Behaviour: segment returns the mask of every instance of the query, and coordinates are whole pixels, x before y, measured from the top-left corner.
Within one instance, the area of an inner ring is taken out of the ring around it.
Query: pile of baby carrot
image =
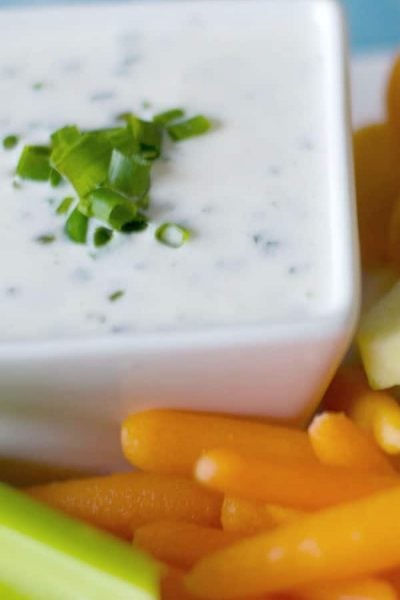
[[[257,599],[280,598],[322,600],[359,598],[381,600],[397,598],[400,591],[400,478],[396,468],[396,454],[400,452],[400,407],[389,394],[370,390],[361,372],[347,368],[338,373],[325,399],[325,411],[315,417],[307,432],[254,420],[223,416],[156,410],[136,414],[126,420],[122,429],[122,445],[126,458],[140,470],[121,474],[55,483],[29,488],[28,493],[56,508],[134,543],[168,566],[162,584],[162,600],[223,599]]]

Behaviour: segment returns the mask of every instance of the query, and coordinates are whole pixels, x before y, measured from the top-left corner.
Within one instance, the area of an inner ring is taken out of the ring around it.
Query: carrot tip
[[[198,481],[207,482],[212,479],[216,472],[216,466],[215,462],[212,458],[206,457],[201,457],[197,462],[195,468],[195,477]]]

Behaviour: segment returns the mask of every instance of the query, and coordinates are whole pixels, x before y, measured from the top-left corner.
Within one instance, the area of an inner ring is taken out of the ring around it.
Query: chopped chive
[[[24,179],[28,179],[38,181],[48,181],[50,174],[50,165],[49,161],[50,157],[50,148],[46,146],[25,146],[22,153],[17,166],[17,175]]]
[[[52,166],[60,173],[69,180],[75,189],[79,196],[84,197],[94,189],[102,184],[106,181],[108,174],[108,169],[112,150],[112,146],[105,137],[97,134],[89,133],[80,136],[79,140],[71,146],[67,147],[65,152],[61,155],[54,150],[51,156]]]
[[[96,218],[106,223],[116,230],[121,230],[130,223],[137,220],[137,206],[131,201],[124,196],[108,188],[98,188],[89,195],[89,199],[91,204],[91,212]]]
[[[35,91],[39,91],[43,89],[44,87],[44,83],[39,81],[32,84],[32,89]]]
[[[155,122],[163,126],[167,124],[180,119],[185,116],[185,111],[180,108],[175,108],[155,115],[153,119]]]
[[[66,214],[74,201],[74,197],[65,197],[61,202],[57,208],[56,210],[56,214],[61,215]]]
[[[62,177],[55,169],[51,168],[49,180],[52,187],[58,187],[62,182]]]
[[[170,137],[175,141],[179,141],[187,139],[192,137],[201,135],[207,132],[211,129],[211,123],[206,117],[199,115],[185,121],[167,126],[167,131]]]
[[[16,147],[19,141],[19,137],[16,135],[12,134],[7,136],[3,138],[3,147],[8,150],[15,148]]]
[[[157,123],[140,119],[132,113],[128,113],[123,117],[132,133],[134,138],[138,141],[143,157],[154,160],[159,157],[161,153],[162,137],[162,127]]]
[[[123,297],[125,293],[123,290],[117,290],[108,296],[108,299],[112,302],[116,301]]]
[[[61,160],[70,147],[79,141],[81,134],[79,130],[76,126],[66,126],[62,128],[57,130],[51,135],[52,155],[52,162],[57,164]]]
[[[189,240],[191,236],[191,232],[186,228],[177,224],[173,223],[164,223],[158,227],[155,233],[155,237],[159,242],[172,248],[178,248],[185,244]]]
[[[121,231],[124,233],[136,233],[144,231],[148,226],[148,220],[146,216],[138,212],[134,220],[129,222],[122,226]]]
[[[139,200],[145,196],[149,190],[150,186],[150,178],[151,162],[150,162],[138,155],[126,156],[118,150],[114,149],[112,153],[108,176],[108,180],[113,189],[130,197],[135,200]]]
[[[68,218],[66,222],[65,229],[68,236],[71,240],[77,243],[85,243],[87,238],[88,222],[88,217],[84,216],[76,207]]]
[[[105,227],[99,227],[95,230],[94,234],[93,241],[95,247],[101,247],[105,245],[112,239],[113,235],[113,231]]]
[[[56,236],[53,234],[45,234],[36,238],[36,241],[41,244],[44,245],[50,244],[54,242],[56,240]]]

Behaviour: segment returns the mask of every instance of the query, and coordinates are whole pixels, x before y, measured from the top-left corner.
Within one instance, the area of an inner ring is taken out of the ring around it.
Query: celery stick
[[[159,579],[162,571],[159,565],[148,556],[113,537],[63,515],[36,502],[6,485],[0,483],[0,597],[15,600],[157,600],[159,596]]]

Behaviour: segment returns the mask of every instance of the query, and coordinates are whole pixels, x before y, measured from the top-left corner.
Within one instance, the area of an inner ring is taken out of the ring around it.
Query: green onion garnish
[[[52,187],[58,187],[62,182],[62,177],[55,169],[51,168],[49,180]]]
[[[17,175],[24,179],[29,179],[37,181],[48,181],[50,174],[50,165],[49,161],[50,157],[50,148],[46,146],[25,146],[21,155],[16,171]]]
[[[32,89],[35,91],[39,91],[43,89],[44,85],[44,83],[39,81],[32,84]]]
[[[91,210],[91,214],[100,220],[108,224],[114,229],[121,231],[130,223],[136,220],[138,210],[134,202],[130,201],[124,196],[108,188],[98,188],[92,192],[89,196]]]
[[[125,292],[122,290],[118,290],[109,295],[108,299],[112,302],[114,302],[118,300],[124,296]]]
[[[51,185],[56,186],[65,181],[74,187],[77,197],[77,206],[73,209],[74,198],[68,197],[63,199],[56,210],[57,215],[68,215],[65,230],[70,239],[78,243],[86,243],[89,221],[92,217],[103,222],[105,226],[96,228],[92,238],[95,246],[102,246],[111,240],[114,230],[129,233],[144,231],[148,227],[149,219],[145,212],[149,209],[151,177],[153,162],[160,157],[166,130],[173,140],[177,141],[205,133],[211,126],[210,122],[201,115],[185,121],[181,120],[185,114],[182,108],[174,108],[154,116],[152,121],[143,120],[132,113],[122,113],[118,118],[126,123],[120,126],[87,131],[82,131],[74,125],[68,125],[57,130],[51,136],[49,146],[26,146],[23,150],[15,173],[22,178],[40,181],[50,180]],[[190,231],[175,223],[166,223],[158,227],[155,235],[160,242],[171,247],[178,248],[190,238]],[[17,136],[9,136],[3,140],[4,147],[11,147],[18,142]],[[43,237],[40,243],[51,243]]]
[[[41,244],[44,245],[50,244],[54,242],[56,240],[56,236],[53,234],[45,234],[36,238],[36,241]]]
[[[102,184],[107,180],[109,164],[112,151],[111,145],[103,136],[95,134],[83,134],[76,143],[71,146],[67,146],[62,157],[57,152],[53,152],[50,159],[53,167],[60,173],[69,180],[75,189],[79,196],[84,197],[94,189]]]
[[[3,138],[3,147],[8,150],[12,149],[17,145],[19,141],[19,137],[16,135],[9,135]]]
[[[77,243],[85,243],[87,238],[88,222],[88,218],[79,211],[76,207],[69,216],[66,222],[65,229],[68,236],[71,240]]]
[[[145,196],[149,190],[150,186],[150,178],[151,162],[141,157],[140,155],[126,156],[118,150],[114,149],[112,153],[111,160],[109,167],[108,181],[113,189],[126,195],[135,200],[139,200]]]
[[[184,118],[185,114],[184,110],[180,108],[175,108],[155,115],[153,121],[163,126],[174,121]]]
[[[167,128],[167,131],[170,137],[175,141],[179,141],[204,134],[211,129],[211,122],[205,117],[200,115],[176,124],[169,125]]]
[[[177,224],[173,223],[164,223],[158,227],[155,233],[155,238],[161,243],[172,248],[178,248],[185,244],[189,240],[191,236],[191,232],[186,228]]]
[[[93,241],[95,247],[101,247],[105,245],[111,240],[113,236],[113,232],[112,230],[105,227],[99,227],[95,230],[94,234]]]
[[[56,214],[61,215],[66,214],[69,210],[74,201],[74,197],[65,197],[61,202],[57,208],[56,210]]]
[[[145,158],[154,160],[159,157],[161,153],[162,137],[162,127],[156,122],[145,121],[140,119],[135,114],[125,114],[124,119],[133,135],[134,139],[138,141],[141,153]]]

